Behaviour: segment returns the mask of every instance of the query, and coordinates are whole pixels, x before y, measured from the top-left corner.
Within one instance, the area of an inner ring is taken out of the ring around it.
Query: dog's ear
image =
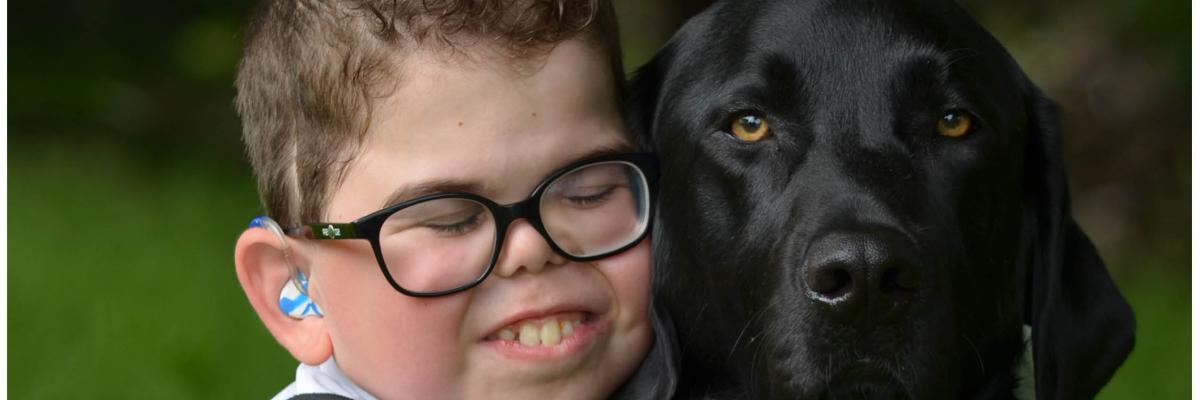
[[[667,271],[657,266],[664,265],[665,252],[663,246],[665,242],[659,238],[661,230],[653,228],[651,241],[654,264],[651,275],[651,295],[649,315],[655,331],[654,343],[639,368],[611,398],[623,400],[627,399],[648,400],[669,399],[673,397],[678,383],[680,368],[679,350],[673,321],[659,299]],[[670,52],[664,49],[653,59],[637,70],[626,91],[628,95],[624,103],[626,123],[640,150],[648,152],[656,152],[655,138],[653,132],[659,105],[659,95],[662,82],[661,65]],[[656,225],[660,223],[657,219],[661,205],[656,198]]]
[[[658,110],[659,97],[662,81],[662,73],[659,66],[664,63],[660,59],[667,57],[665,48],[660,54],[638,69],[634,74],[626,90],[628,96],[624,103],[624,107],[626,124],[641,151],[655,152],[656,148],[653,133],[653,128]]]
[[[1131,308],[1118,291],[1092,243],[1071,217],[1065,171],[1062,163],[1060,113],[1058,107],[1030,83],[1025,100],[1029,122],[1026,180],[1036,227],[1031,227],[1030,265],[1027,271],[1026,320],[1032,325],[1036,391],[1038,399],[1092,399],[1108,381],[1131,350],[1134,340],[1134,318]]]

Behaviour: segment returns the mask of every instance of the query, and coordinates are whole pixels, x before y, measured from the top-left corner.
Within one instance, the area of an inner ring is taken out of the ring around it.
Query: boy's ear
[[[293,318],[279,307],[279,296],[285,285],[290,284],[292,266],[287,258],[280,238],[265,228],[250,228],[242,233],[235,246],[235,261],[237,277],[251,305],[264,324],[277,341],[290,352],[293,357],[304,364],[313,365],[321,364],[332,355],[332,345],[322,317]]]

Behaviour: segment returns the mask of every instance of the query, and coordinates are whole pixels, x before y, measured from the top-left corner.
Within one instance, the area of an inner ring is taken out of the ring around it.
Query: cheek
[[[598,270],[605,275],[612,287],[619,312],[614,322],[611,346],[599,373],[615,388],[635,371],[650,347],[653,336],[653,327],[649,317],[648,301],[650,294],[650,249],[649,240],[644,240],[636,246],[619,255],[602,260],[598,263]]]
[[[649,239],[644,239],[638,245],[618,255],[597,261],[598,269],[612,285],[617,301],[622,310],[622,318],[626,324],[648,323],[648,305],[650,281],[650,250]]]
[[[311,285],[325,314],[324,321],[339,366],[349,378],[370,392],[385,397],[417,396],[423,398],[434,398],[445,395],[446,388],[453,386],[461,367],[462,359],[461,326],[467,306],[466,296],[426,299],[409,297],[395,291],[388,283],[371,257],[357,256],[365,252],[355,252],[355,256],[333,253],[314,269],[314,278]]]

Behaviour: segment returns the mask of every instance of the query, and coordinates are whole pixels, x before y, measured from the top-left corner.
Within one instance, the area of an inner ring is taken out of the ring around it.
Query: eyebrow
[[[481,185],[475,182],[450,179],[437,179],[403,186],[392,192],[385,200],[381,207],[384,208],[418,197],[436,193],[451,192],[459,192],[478,193],[481,189]]]
[[[431,194],[449,192],[463,192],[479,194],[484,187],[478,182],[454,179],[436,179],[403,186],[392,192],[379,208],[386,208],[404,201]],[[612,145],[602,146],[569,158],[567,162],[562,163],[558,168],[564,167],[576,161],[632,152],[634,148],[628,141]]]

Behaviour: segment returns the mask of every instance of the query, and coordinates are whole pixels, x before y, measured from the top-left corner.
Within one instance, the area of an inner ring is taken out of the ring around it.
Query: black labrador
[[[660,157],[662,174],[655,234],[654,315],[659,334],[654,350],[621,395],[632,397],[803,399],[814,398],[1013,399],[1020,356],[1032,345],[1036,394],[1039,399],[1090,399],[1103,387],[1133,347],[1133,316],[1091,243],[1071,217],[1061,154],[1058,108],[1034,86],[1003,47],[956,4],[948,0],[722,0],[689,21],[635,77],[627,106],[631,130]],[[1030,344],[1022,327],[1032,326]]]

